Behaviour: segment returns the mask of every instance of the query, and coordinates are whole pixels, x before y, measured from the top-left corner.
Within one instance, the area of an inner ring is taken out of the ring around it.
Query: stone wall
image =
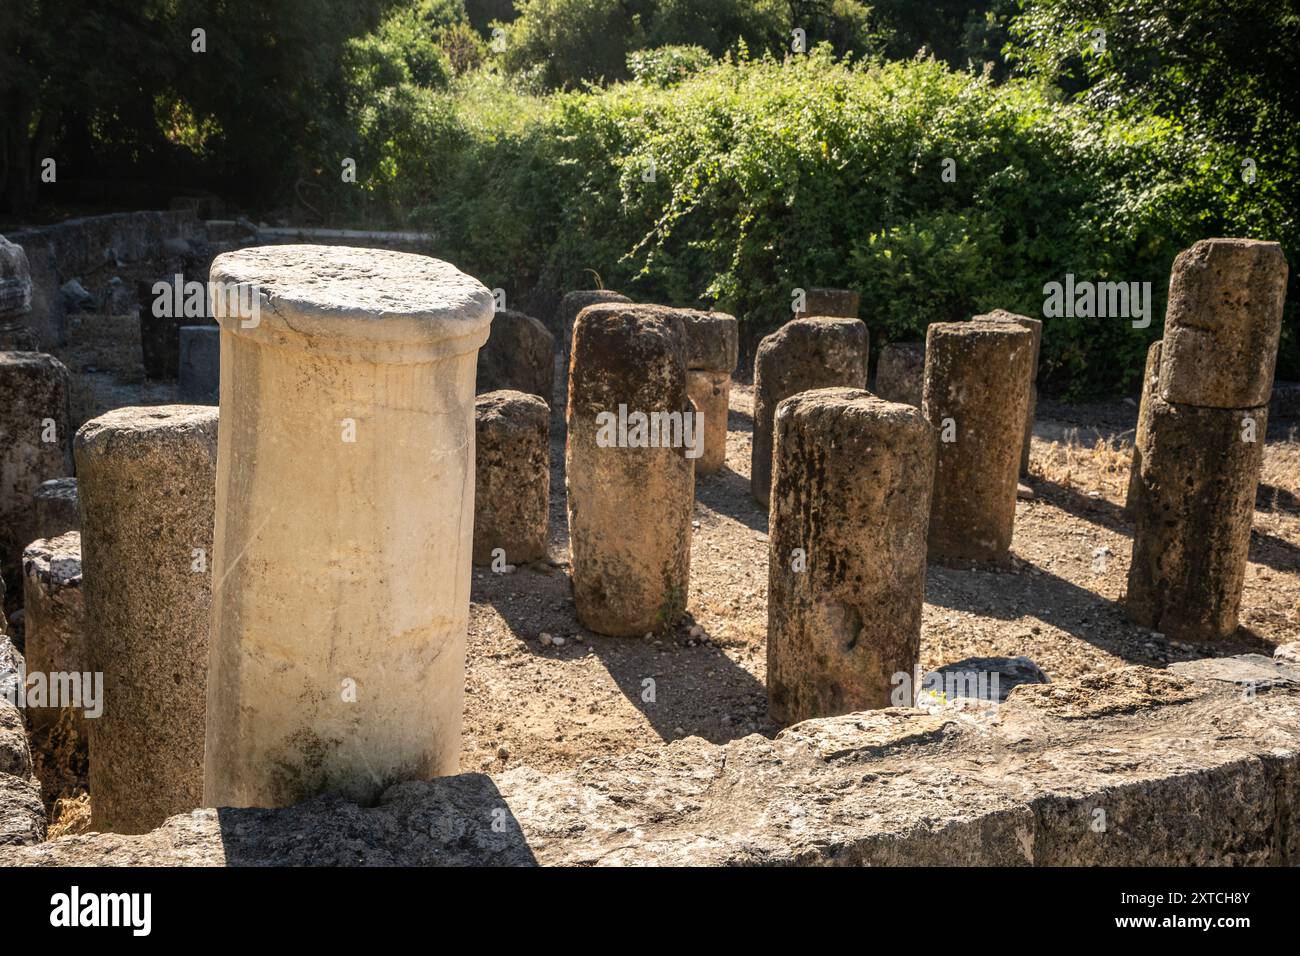
[[[191,210],[180,211],[148,211],[120,213],[76,219],[7,233],[7,239],[25,249],[30,265],[33,289],[30,325],[40,348],[45,349],[63,342],[65,314],[58,290],[68,279],[84,277],[104,269],[114,270],[121,264],[160,261],[187,254],[186,245],[207,241],[204,226]]]
[[[391,787],[373,808],[327,797],[282,810],[200,810],[177,816],[147,835],[76,835],[25,848],[0,848],[0,866],[29,865],[471,864],[558,865],[1296,865],[1300,853],[1300,668],[1252,656],[1197,661],[1164,671],[1132,667],[1071,681],[1018,687],[996,712],[952,705],[927,711],[892,709],[805,721],[770,740],[755,734],[720,746],[695,738],[585,763],[575,770],[547,775],[522,767],[494,776],[467,774]]]

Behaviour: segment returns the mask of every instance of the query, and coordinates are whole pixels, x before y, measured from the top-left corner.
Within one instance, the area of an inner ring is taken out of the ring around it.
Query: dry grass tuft
[[[90,795],[84,791],[74,796],[59,798],[55,804],[48,829],[48,839],[90,832],[91,812]]]
[[[1084,493],[1097,492],[1100,496],[1123,498],[1126,494],[1133,451],[1132,443],[1124,438],[1098,438],[1091,447],[1079,442],[1075,431],[1071,431],[1064,442],[1054,441],[1044,449],[1039,445],[1032,450],[1030,470],[1036,476],[1067,489],[1076,489]]]

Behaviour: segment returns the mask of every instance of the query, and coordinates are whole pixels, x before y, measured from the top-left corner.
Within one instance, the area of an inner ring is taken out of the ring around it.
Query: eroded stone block
[[[807,317],[793,320],[760,341],[755,360],[751,488],[752,497],[764,506],[768,505],[771,484],[773,417],[777,406],[784,399],[806,390],[834,387],[865,388],[867,379],[868,333],[865,324],[855,318],[833,317]]]
[[[1267,423],[1267,405],[1241,410],[1176,405],[1151,394],[1145,404],[1139,443],[1141,451],[1133,508],[1135,526],[1127,595],[1128,615],[1136,622],[1182,642],[1227,638],[1236,630]]]
[[[516,565],[546,558],[549,523],[549,407],[541,398],[518,391],[502,390],[479,395],[475,403],[476,431],[476,473],[473,560],[478,565],[493,564],[498,548],[504,565]]]
[[[69,431],[69,397],[70,377],[67,368],[53,356],[36,352],[0,352],[0,569],[15,577],[20,566],[22,549],[38,536],[32,496],[42,481],[72,473],[71,438]]]
[[[1211,239],[1200,241],[1178,255],[1172,269],[1160,369],[1160,397],[1166,402],[1212,408],[1253,408],[1270,402],[1289,267],[1279,243],[1242,239]]]
[[[926,564],[926,532],[935,459],[935,431],[917,408],[885,401],[858,389],[822,389],[803,392],[783,401],[777,408],[770,528],[767,665],[768,704],[774,720],[783,723],[890,706],[899,673],[910,678],[917,668]]]
[[[574,599],[580,621],[594,632],[617,636],[637,636],[671,627],[685,610],[688,591],[695,468],[690,453],[691,404],[688,397],[685,330],[677,310],[656,306],[613,303],[588,306],[575,324],[567,417],[566,478]]]
[[[874,393],[887,401],[908,404],[920,409],[923,399],[925,352],[925,343],[889,343],[882,348],[878,360]]]
[[[90,669],[103,674],[104,712],[89,724],[92,827],[126,833],[147,831],[171,815],[201,804],[218,414],[214,407],[174,405],[120,408],[88,421],[76,434],[75,449],[83,528],[82,555]]]
[[[555,371],[554,358],[555,340],[542,322],[521,312],[502,310],[494,314],[488,341],[477,355],[477,389],[480,393],[501,390],[514,390],[538,396],[549,405],[555,400],[554,383]]]
[[[93,673],[88,649],[85,607],[82,586],[81,538],[79,532],[71,531],[51,539],[37,539],[24,550],[24,646],[28,672],[42,674],[48,682],[53,674],[80,675]],[[83,707],[70,706],[71,701],[62,701],[63,706],[27,707],[27,715],[34,729],[47,728],[58,721],[61,709],[68,708],[70,726],[80,734],[85,734],[85,714],[96,703],[82,697]]]

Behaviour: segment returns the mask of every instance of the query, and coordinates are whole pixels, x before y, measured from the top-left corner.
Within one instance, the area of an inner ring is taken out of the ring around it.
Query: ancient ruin
[[[974,316],[972,321],[997,322],[1012,322],[1030,331],[1033,336],[1033,352],[1031,362],[1032,369],[1028,403],[1024,427],[1024,437],[1021,451],[1019,475],[1028,475],[1035,413],[1037,402],[1037,381],[1043,322],[1040,320],[1002,310],[994,310],[993,312]]]
[[[703,437],[703,450],[695,461],[696,474],[709,474],[718,472],[725,464],[727,427],[730,408],[731,376],[737,365],[739,350],[739,326],[735,317],[721,312],[704,312],[683,309],[678,311],[683,320],[687,352],[687,392],[696,412],[702,417]]]
[[[424,867],[455,867],[451,914],[464,926],[581,929],[590,895],[548,893],[558,874],[509,897],[467,886],[485,867],[655,867],[665,885],[684,867],[853,868],[820,911],[864,912],[917,946],[1105,937],[1250,945],[1241,930],[1287,927],[1300,863],[1300,273],[1300,96],[1300,0],[959,0],[0,0],[0,939],[25,955],[40,940],[316,948],[440,932]],[[766,907],[756,919],[711,893],[711,916],[771,937]],[[934,867],[998,867],[941,894]],[[793,910],[800,897],[738,890],[734,901]]]
[[[879,353],[876,375],[872,391],[880,397],[888,401],[912,405],[920,409],[923,400],[925,353],[925,343],[887,343]]]
[[[1144,366],[1140,396],[1138,420],[1135,429],[1134,444],[1124,505],[1125,513],[1131,517],[1138,492],[1141,470],[1142,449],[1150,426],[1150,417],[1154,402],[1158,397],[1162,340],[1157,340],[1149,346]]]
[[[886,402],[858,389],[815,389],[782,400],[776,411],[770,531],[768,612],[767,683],[771,715],[779,725],[914,702],[909,689],[918,665],[926,563],[926,535],[935,462],[935,431],[917,408]],[[899,700],[900,674],[907,684]]]
[[[805,291],[802,313],[806,316],[824,316],[848,318],[859,318],[860,293],[855,290],[835,288],[813,287]]]
[[[34,337],[27,328],[32,302],[32,284],[29,260],[22,247],[0,236],[0,351],[15,349],[22,350],[34,350],[36,346]]]
[[[555,339],[542,322],[526,314],[511,310],[499,310],[494,315],[488,341],[478,352],[477,391],[515,390],[537,396],[549,404],[553,400],[555,373],[554,361]]]
[[[636,636],[672,628],[686,608],[690,569],[691,520],[694,492],[692,438],[699,440],[687,391],[687,344],[683,320],[675,309],[610,302],[583,308],[574,326],[567,418],[565,474],[572,555],[573,601],[580,621],[594,632],[614,636]]]
[[[1249,549],[1278,341],[1289,266],[1278,243],[1236,239],[1203,240],[1180,254],[1173,265],[1164,339],[1149,359],[1158,360],[1158,384],[1145,390],[1136,445],[1132,508],[1135,525],[1127,595],[1128,614],[1137,622],[1179,640],[1215,640],[1235,633]]]
[[[49,478],[72,474],[71,435],[69,431],[69,371],[59,360],[50,355],[38,352],[0,352],[0,436],[3,440],[4,457],[0,464],[0,569],[12,575],[19,566],[23,548],[38,536],[32,498],[41,483]]]
[[[477,349],[486,341],[494,304],[489,290],[445,262],[411,254],[337,247],[288,245],[252,248],[219,256],[212,265],[212,284],[255,288],[260,317],[222,314],[222,384],[212,579],[214,583],[203,799],[218,806],[286,806],[327,791],[371,801],[394,782],[456,772],[459,760],[473,521],[474,386]]]
[[[782,400],[805,390],[832,387],[865,388],[868,375],[868,333],[866,325],[856,318],[816,316],[791,320],[761,341],[754,360],[753,439],[751,465],[751,492],[755,500],[766,506],[769,500],[771,479],[773,418],[777,407]]]
[[[25,549],[23,557],[23,593],[25,656],[28,672],[45,675],[94,673],[89,653],[85,605],[82,587],[81,537],[76,530],[55,537],[35,540]],[[37,705],[28,702],[27,714],[34,733],[49,729],[66,709],[68,721],[80,737],[87,733],[85,714],[97,708],[81,698],[74,701],[52,700],[47,676],[44,701]]]
[[[91,420],[77,431],[75,448],[82,527],[81,540],[90,671],[104,675],[105,712],[89,724],[93,827],[127,833],[149,831],[172,814],[191,809],[202,801],[205,695],[207,676],[217,430],[217,410],[203,406],[124,407]]]
[[[554,317],[552,331],[563,345],[563,355],[567,361],[572,352],[574,326],[578,316],[587,306],[603,303],[627,303],[631,301],[627,296],[612,290],[598,289],[573,291],[566,293],[561,300]]]
[[[178,328],[178,362],[177,375],[179,396],[185,402],[195,404],[219,404],[220,366],[220,329],[214,325],[189,325]]]
[[[979,864],[1295,863],[1286,801],[1248,795],[1288,793],[1298,753],[1287,715],[1300,691],[1295,624],[1269,601],[1293,602],[1297,570],[1288,562],[1289,440],[1267,437],[1289,394],[1262,385],[1278,306],[1278,259],[1267,244],[1232,244],[1180,259],[1164,342],[1214,377],[1169,367],[1159,340],[1149,354],[1133,459],[1134,562],[1125,562],[1124,471],[1092,493],[1095,465],[1051,409],[1031,434],[1038,322],[1003,312],[930,326],[928,342],[885,345],[867,393],[867,325],[853,318],[797,317],[760,344],[751,388],[736,369],[740,323],[728,314],[604,300],[572,313],[572,354],[558,367],[556,339],[528,314],[495,309],[489,290],[437,259],[375,249],[259,243],[249,230],[211,268],[215,286],[256,291],[216,314],[221,326],[178,324],[174,369],[150,379],[145,322],[67,308],[49,352],[9,351],[6,424],[56,419],[52,436],[79,434],[76,461],[40,435],[3,445],[20,559],[0,616],[0,864],[863,863]],[[103,349],[134,324],[142,337],[126,341],[118,380]],[[1017,501],[1018,464],[1029,447],[1033,498]],[[810,299],[821,311],[859,311],[846,295]],[[22,337],[57,321],[26,306]],[[1255,653],[1245,634],[1264,633],[1277,656]],[[88,293],[112,310],[113,288],[91,284]],[[1056,442],[1069,443],[1070,470],[1059,471]],[[1090,825],[1099,804],[1109,813],[1105,835]],[[771,489],[769,514],[749,500]]]
[[[1012,322],[932,323],[927,334],[923,411],[938,433],[939,443],[929,530],[929,553],[932,560],[1004,562],[1012,541],[1020,458],[1033,371],[1033,333]]]
[[[493,565],[496,570],[546,558],[549,523],[549,437],[550,409],[540,397],[518,391],[498,390],[479,395],[475,402],[475,476],[473,558],[475,565]]]
[[[80,531],[81,526],[77,493],[77,481],[75,477],[53,478],[41,483],[33,494],[36,522],[35,532],[38,538],[54,538],[68,531]]]

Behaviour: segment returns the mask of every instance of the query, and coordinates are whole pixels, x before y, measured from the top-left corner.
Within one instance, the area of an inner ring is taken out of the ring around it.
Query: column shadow
[[[1122,607],[1043,568],[1030,564],[1020,573],[1003,572],[997,573],[977,567],[971,570],[958,570],[931,563],[927,567],[925,600],[929,604],[954,610],[960,610],[1003,621],[1011,621],[1029,615],[1130,663],[1150,665],[1151,657],[1134,653],[1130,645],[1137,636],[1148,634],[1147,630],[1129,621]],[[982,580],[985,576],[996,579],[996,585]]]
[[[768,532],[768,512],[754,500],[750,492],[750,479],[725,464],[720,471],[711,475],[696,475],[696,501],[712,511],[730,518],[757,532],[764,533]],[[728,433],[753,434],[753,419],[749,412],[732,408],[728,411]]]
[[[768,512],[754,500],[750,492],[749,478],[725,467],[714,475],[696,475],[696,502],[712,511],[732,519],[754,531],[768,533]]]
[[[1032,476],[1028,482],[1039,498],[1071,515],[1101,526],[1130,538],[1133,534],[1133,524],[1122,506],[1102,497],[1094,498],[1040,476]]]
[[[1273,512],[1300,515],[1300,498],[1286,490],[1261,482],[1256,497],[1256,520],[1251,532],[1250,561],[1280,571],[1300,571],[1300,547],[1259,527],[1259,514]],[[1105,498],[1093,498],[1041,477],[1034,477],[1031,483],[1042,500],[1074,516],[1106,528],[1131,539],[1134,533],[1133,522],[1121,506]]]
[[[1284,539],[1254,527],[1251,532],[1251,542],[1249,552],[1249,561],[1263,565],[1277,571],[1288,572],[1300,572],[1300,547]]]
[[[1280,512],[1291,515],[1300,515],[1300,498],[1288,490],[1262,481],[1258,485],[1256,497],[1256,510],[1267,512]]]
[[[216,811],[226,863],[231,866],[534,866],[540,865],[508,803],[490,776],[479,773],[469,773],[399,784],[388,789],[375,807],[364,807],[338,796],[323,796],[293,807],[280,809],[222,808]]]
[[[620,690],[665,742],[695,735],[718,745],[758,732],[771,736],[777,729],[766,720],[766,686],[718,648],[699,645],[693,648],[678,647],[663,655],[652,643],[633,638],[598,638],[591,641],[592,648]],[[698,700],[702,693],[723,710],[736,714],[746,711],[745,719],[736,718],[725,723],[712,716],[703,721],[692,719],[696,726],[685,732],[683,715],[689,703]],[[747,708],[761,699],[760,712],[752,718],[758,729],[746,728]],[[646,700],[647,677],[654,680],[654,699]],[[715,695],[718,686],[729,688],[727,695]],[[723,675],[710,678],[706,673],[711,670]],[[698,678],[697,686],[691,686],[691,678]],[[689,614],[685,625],[694,623]]]
[[[567,573],[543,572],[539,564],[520,567],[510,578],[509,588],[538,597],[534,604],[510,599],[502,590],[506,585],[474,575],[471,600],[493,607],[526,653],[548,659],[594,655],[620,691],[644,717],[661,739],[668,741],[694,735],[720,744],[755,731],[742,729],[745,719],[724,723],[719,715],[701,713],[700,702],[704,700],[729,716],[743,712],[746,719],[750,719],[747,709],[761,699],[761,713],[753,718],[762,724],[766,710],[766,687],[715,645],[686,646],[683,636],[696,621],[689,611],[670,633],[653,635],[660,645],[635,636],[615,637],[594,633],[578,622]],[[582,636],[582,643],[568,642],[562,648],[544,647],[534,639],[539,628],[557,634]]]

